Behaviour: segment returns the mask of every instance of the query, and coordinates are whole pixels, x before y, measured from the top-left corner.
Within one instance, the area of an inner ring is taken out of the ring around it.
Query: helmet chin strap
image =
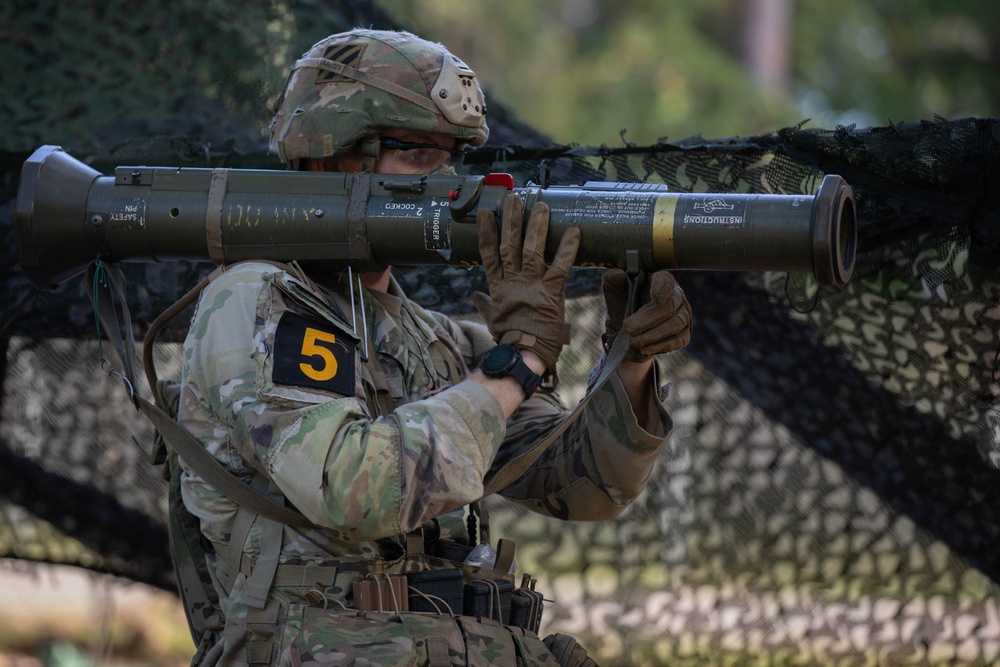
[[[374,172],[376,163],[379,157],[380,149],[380,142],[378,137],[366,137],[360,141],[362,160],[362,172]]]

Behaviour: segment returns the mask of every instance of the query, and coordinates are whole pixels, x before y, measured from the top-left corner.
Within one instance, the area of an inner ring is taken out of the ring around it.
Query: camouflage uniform
[[[485,326],[454,321],[409,302],[393,281],[388,293],[368,292],[356,302],[343,276],[324,276],[321,287],[297,268],[247,262],[231,267],[203,291],[185,343],[179,421],[233,474],[262,493],[301,512],[315,527],[285,525],[232,501],[181,460],[180,494],[185,508],[198,520],[212,581],[223,609],[203,609],[214,647],[203,658],[204,663],[259,664],[371,664],[513,664],[515,654],[526,664],[554,664],[554,657],[539,640],[478,619],[412,613],[359,616],[343,608],[353,603],[352,583],[383,561],[388,572],[463,567],[426,553],[432,543],[469,541],[463,509],[483,496],[485,478],[552,428],[566,412],[553,394],[539,391],[507,421],[494,395],[478,383],[463,380],[495,341]],[[270,145],[294,170],[302,160],[337,157],[359,147],[363,169],[373,169],[384,131],[398,128],[453,137],[457,147],[482,145],[488,136],[485,102],[472,70],[441,46],[405,33],[358,30],[321,40],[297,62],[276,105]],[[596,391],[585,412],[522,478],[501,493],[537,512],[564,519],[593,520],[616,516],[639,494],[671,426],[662,404],[649,405],[650,424],[637,424],[617,376]],[[465,567],[466,578],[503,578],[507,573]],[[565,643],[554,652],[573,653],[573,647]]]
[[[222,274],[202,295],[185,344],[179,420],[236,476],[293,505],[320,528],[302,531],[253,516],[241,518],[239,508],[185,467],[182,483],[183,502],[201,523],[226,618],[223,664],[279,663],[305,660],[323,644],[303,618],[350,603],[350,581],[368,570],[370,559],[382,555],[397,570],[441,567],[443,563],[417,555],[404,556],[404,534],[420,527],[459,539],[463,531],[462,508],[481,497],[487,472],[543,435],[565,412],[552,393],[538,392],[506,423],[496,401],[480,384],[461,381],[494,340],[482,325],[453,321],[408,301],[394,281],[388,294],[364,292],[370,352],[379,365],[361,363],[362,342],[352,331],[348,287],[334,280],[324,289],[304,276],[263,264],[243,263]],[[521,480],[503,491],[503,495],[538,512],[563,519],[594,520],[616,516],[639,494],[672,423],[660,403],[650,407],[651,424],[637,425],[618,379],[613,374],[588,405],[583,415]],[[292,363],[283,355],[306,340],[332,340],[335,357],[297,357],[314,371],[333,359],[337,367],[329,386],[285,384]],[[279,567],[310,564],[314,571],[306,580],[290,582]],[[278,575],[253,579],[261,561],[278,561]],[[384,414],[376,393],[378,385],[389,388],[394,409]],[[336,642],[342,623],[318,632]],[[393,648],[402,640],[389,636],[373,642]],[[323,581],[321,595],[308,592],[314,582]],[[380,369],[386,382],[373,379]]]

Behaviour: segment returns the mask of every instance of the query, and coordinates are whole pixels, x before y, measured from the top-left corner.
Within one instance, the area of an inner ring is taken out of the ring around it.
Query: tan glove
[[[626,318],[629,290],[627,275],[620,269],[607,269],[603,275],[603,289],[607,308],[606,327],[606,342],[623,329],[630,337],[630,345],[625,358],[630,361],[641,362],[654,355],[679,350],[686,346],[690,340],[692,323],[692,313],[683,291],[669,272],[665,270],[654,272],[648,279],[648,292],[641,291],[636,310]]]
[[[554,379],[557,359],[563,345],[569,342],[570,326],[564,322],[565,286],[579,246],[580,230],[572,227],[564,233],[551,266],[545,266],[544,252],[549,223],[549,207],[540,201],[533,206],[522,245],[523,202],[518,194],[509,194],[505,202],[502,219],[502,238],[498,239],[496,217],[492,210],[478,210],[476,219],[480,250],[491,296],[477,292],[472,294],[472,299],[497,343],[514,345],[520,349],[533,351],[539,356]]]

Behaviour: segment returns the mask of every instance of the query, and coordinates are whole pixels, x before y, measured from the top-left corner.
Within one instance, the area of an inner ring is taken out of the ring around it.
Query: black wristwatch
[[[497,345],[482,356],[479,368],[487,377],[494,378],[513,377],[520,385],[525,395],[525,399],[529,398],[535,391],[541,382],[541,376],[533,372],[523,359],[519,351],[512,345]]]

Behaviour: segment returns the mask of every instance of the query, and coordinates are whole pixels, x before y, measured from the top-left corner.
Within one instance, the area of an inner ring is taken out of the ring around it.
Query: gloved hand
[[[476,219],[480,250],[489,286],[490,297],[478,292],[472,294],[472,299],[498,344],[512,344],[521,349],[534,351],[546,365],[547,373],[555,377],[556,363],[562,346],[569,342],[570,326],[564,322],[565,284],[579,247],[580,233],[578,228],[570,228],[564,233],[551,266],[545,266],[544,251],[549,222],[549,207],[540,201],[533,206],[522,245],[523,202],[518,194],[509,194],[505,202],[502,218],[502,238],[498,239],[495,213],[489,210],[478,210]]]
[[[678,286],[672,274],[665,270],[655,272],[648,278],[648,295],[640,292],[641,296],[636,303],[642,305],[626,318],[629,289],[626,273],[620,269],[607,269],[603,275],[603,290],[607,307],[606,328],[606,341],[623,329],[630,337],[630,345],[625,357],[629,361],[642,362],[654,355],[679,350],[690,342],[692,320],[691,309],[682,289]]]

